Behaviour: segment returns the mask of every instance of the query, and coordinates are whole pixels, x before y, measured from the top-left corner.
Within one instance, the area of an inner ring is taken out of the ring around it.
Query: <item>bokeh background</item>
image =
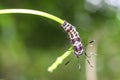
[[[0,15],[0,80],[86,80],[85,61],[85,57],[81,56],[80,59],[81,69],[79,72],[77,64],[78,64],[76,57],[73,54],[68,57],[53,73],[48,72],[47,69],[56,59],[57,57],[62,55],[65,51],[67,51],[70,46],[71,45],[70,40],[66,32],[61,28],[59,24],[51,20],[41,17],[33,15],[23,14],[6,14],[4,15]],[[97,40],[96,65],[97,79],[100,80],[120,80],[120,44],[120,0],[0,0],[0,9],[16,8],[31,9],[43,11],[50,13],[59,17],[66,20],[72,24],[75,25],[80,34],[82,40],[85,45],[88,42],[93,39]],[[71,63],[65,66],[64,63],[71,58],[72,58]]]

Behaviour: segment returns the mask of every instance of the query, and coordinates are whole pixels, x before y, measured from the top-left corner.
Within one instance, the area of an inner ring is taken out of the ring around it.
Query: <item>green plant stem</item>
[[[55,16],[45,12],[35,10],[25,9],[2,9],[1,11],[0,9],[0,14],[4,14],[17,13],[21,13],[28,14],[32,14],[45,17],[53,20],[61,24],[65,23],[63,22],[65,21]]]
[[[65,21],[55,16],[45,12],[35,10],[25,9],[2,9],[1,11],[0,9],[0,14],[4,14],[17,13],[30,14],[41,16],[48,18],[61,24],[65,23],[63,22]],[[62,63],[65,58],[67,58],[73,51],[71,46],[68,51],[67,51],[61,56],[57,58],[57,59],[48,69],[49,72],[53,72],[53,70],[57,68],[58,65]]]
[[[66,58],[74,51],[72,49],[74,48],[70,47],[68,51],[67,51],[62,55],[56,59],[56,60],[48,69],[49,72],[53,72],[53,70],[55,70],[59,64],[61,64],[65,58]]]

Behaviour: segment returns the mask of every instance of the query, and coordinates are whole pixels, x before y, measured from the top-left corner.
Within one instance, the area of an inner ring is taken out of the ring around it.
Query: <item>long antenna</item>
[[[65,61],[65,65],[68,65],[70,62],[72,58],[70,58],[66,63]]]
[[[91,68],[92,67],[93,69],[93,65],[91,65],[90,61],[86,58],[87,61]]]

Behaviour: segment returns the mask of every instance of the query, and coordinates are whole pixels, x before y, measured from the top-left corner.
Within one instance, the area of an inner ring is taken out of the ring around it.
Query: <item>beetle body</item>
[[[66,21],[63,21],[65,22],[61,25],[63,28],[68,34],[71,40],[72,44],[74,48],[74,52],[77,57],[78,57],[83,54],[84,51],[83,46],[83,45],[79,36],[79,33],[77,32],[75,27]]]

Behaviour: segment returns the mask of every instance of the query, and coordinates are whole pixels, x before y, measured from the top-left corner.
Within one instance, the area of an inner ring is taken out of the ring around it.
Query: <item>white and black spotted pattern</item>
[[[81,42],[79,35],[79,33],[77,32],[75,27],[66,21],[63,21],[65,22],[61,25],[68,34],[70,38],[74,48],[74,52],[77,57],[79,57],[82,53],[83,55],[84,49],[83,48],[83,44]]]

